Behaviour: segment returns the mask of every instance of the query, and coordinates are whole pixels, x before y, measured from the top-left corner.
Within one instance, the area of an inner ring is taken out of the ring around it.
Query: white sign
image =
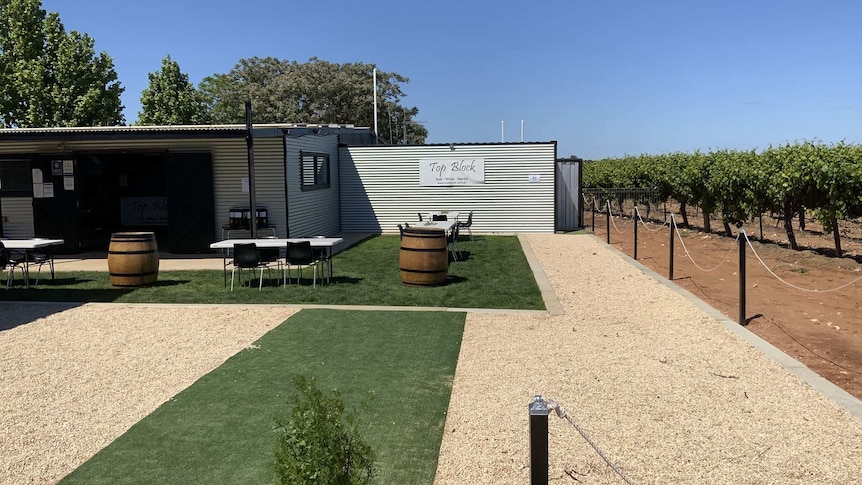
[[[531,174],[529,175],[528,176],[528,182],[534,183],[536,182],[540,182],[541,180],[541,176],[538,174]]]
[[[472,158],[470,159],[453,159],[419,160],[419,172],[420,185],[425,186],[484,185],[484,158]]]
[[[248,177],[242,177],[241,180],[241,191],[244,193],[249,193],[250,190],[249,179]]]

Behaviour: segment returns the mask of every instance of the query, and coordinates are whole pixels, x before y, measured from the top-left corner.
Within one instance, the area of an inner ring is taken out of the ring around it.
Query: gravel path
[[[0,303],[0,458],[0,484],[54,484],[164,402],[253,342],[297,311],[291,308],[260,306],[184,306],[88,304],[82,306]]]
[[[737,337],[689,301],[655,281],[589,236],[531,235],[526,238],[547,275],[566,314],[562,315],[472,313],[468,316],[448,414],[435,484],[529,483],[527,404],[537,392],[562,404],[593,440],[635,483],[851,483],[862,475],[862,423]],[[0,303],[0,483],[54,483],[158,406],[291,315],[297,309],[265,306],[182,306],[89,304],[80,306]],[[569,423],[550,416],[551,483],[623,483]]]
[[[701,311],[693,303],[649,277],[589,236],[531,235],[526,238],[547,275],[566,313],[560,316],[519,316],[475,313],[468,316],[448,414],[435,484],[478,484],[529,483],[528,404],[535,393],[558,402],[612,461],[635,483],[791,483],[848,484],[862,478],[862,422],[815,391]],[[624,484],[568,422],[551,415],[549,425],[551,483]]]

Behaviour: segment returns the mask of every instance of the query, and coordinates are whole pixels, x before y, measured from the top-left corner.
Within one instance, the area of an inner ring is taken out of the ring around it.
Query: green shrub
[[[359,433],[358,426],[361,416],[355,409],[345,412],[345,406],[339,391],[333,389],[330,395],[326,395],[318,389],[313,378],[309,379],[303,376],[295,376],[293,381],[298,393],[291,397],[292,411],[287,424],[276,418],[277,447],[275,453],[275,464],[278,485],[305,485],[309,484],[332,485],[357,485],[370,483],[376,474],[374,450],[363,441]]]

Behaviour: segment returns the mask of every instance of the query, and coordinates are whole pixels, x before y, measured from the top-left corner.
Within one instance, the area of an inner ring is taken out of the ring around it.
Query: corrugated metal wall
[[[417,221],[417,213],[438,210],[458,210],[463,212],[465,221],[467,212],[474,210],[473,233],[494,233],[554,232],[554,189],[556,142],[541,143],[457,144],[438,146],[354,146],[341,148],[341,230],[347,232],[397,232],[397,224]],[[481,185],[447,186],[419,186],[419,159],[450,159],[484,158],[485,183]],[[539,182],[529,182],[530,175],[538,175]]]
[[[581,226],[581,169],[582,165],[580,161],[563,160],[557,162],[556,195],[557,230],[565,231],[578,230]]]
[[[75,152],[96,152],[110,150],[167,150],[177,153],[188,152],[212,154],[215,197],[215,233],[212,240],[222,239],[222,226],[228,223],[230,207],[249,207],[249,193],[242,191],[242,177],[248,177],[247,146],[244,138],[225,139],[177,139],[75,141],[66,141],[61,144],[40,142],[4,142],[1,148],[3,153],[25,154],[30,153],[48,154],[57,153],[59,158]],[[254,150],[256,181],[256,204],[267,209],[270,222],[277,226],[277,233],[281,238],[287,235],[287,211],[285,189],[284,145],[282,137],[254,138]],[[32,207],[30,217],[30,227],[32,232]],[[7,213],[5,198],[3,212]]]
[[[286,157],[287,187],[290,211],[290,237],[309,237],[319,235],[334,235],[340,231],[339,202],[338,135],[285,137]],[[300,150],[330,154],[330,188],[324,189],[302,191],[300,176]]]
[[[210,148],[213,158],[213,172],[215,195],[215,213],[217,230],[228,223],[230,209],[236,207],[250,207],[250,193],[242,191],[242,179],[248,177],[248,150],[244,139],[209,140],[204,143]],[[266,208],[269,222],[276,226],[276,232],[279,237],[287,237],[287,210],[285,192],[284,148],[282,138],[255,138],[253,143],[254,153],[256,206]],[[220,232],[216,237],[221,238]]]
[[[0,209],[2,209],[2,215],[7,218],[3,223],[3,233],[5,238],[16,239],[30,238],[35,237],[34,230],[33,209],[31,197],[4,197],[0,202]]]

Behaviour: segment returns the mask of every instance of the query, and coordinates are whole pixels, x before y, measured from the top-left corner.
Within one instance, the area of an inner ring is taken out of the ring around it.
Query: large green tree
[[[149,74],[149,86],[142,91],[141,100],[142,109],[139,113],[137,124],[144,125],[180,125],[203,124],[208,122],[207,109],[202,97],[189,80],[188,75],[182,72],[177,62],[168,55],[162,60],[161,70]]]
[[[67,33],[56,12],[48,13],[41,8],[41,0],[0,0],[0,108],[3,127],[95,126],[125,124],[120,96],[123,91],[116,74],[111,57],[104,53],[96,54],[92,37],[75,31]]]
[[[279,122],[325,124],[331,123],[373,127],[373,75],[374,65],[362,63],[337,64],[313,58],[304,64],[272,57],[262,58],[254,57],[249,59],[243,59],[228,73],[209,76],[200,83],[199,89],[205,96],[212,121],[216,123],[244,123],[244,100],[251,100],[253,107],[253,121],[259,123]],[[378,126],[380,138],[387,143],[423,143],[428,131],[414,119],[419,111],[416,107],[406,107],[401,104],[404,93],[400,87],[410,79],[396,73],[377,71]]]

